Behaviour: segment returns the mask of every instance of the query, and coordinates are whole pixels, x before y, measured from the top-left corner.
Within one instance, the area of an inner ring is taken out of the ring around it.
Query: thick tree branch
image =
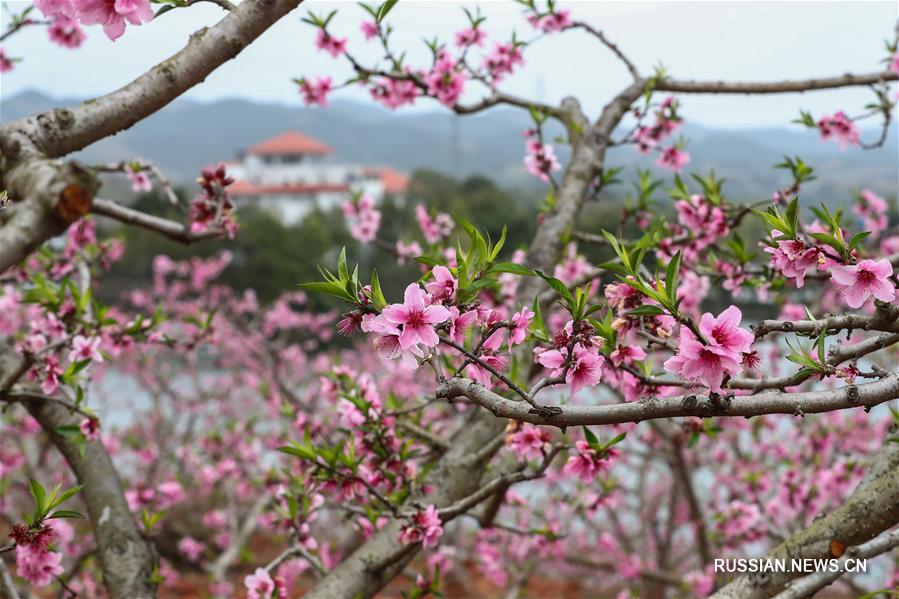
[[[666,418],[693,416],[703,417],[726,416],[752,417],[768,414],[789,414],[800,415],[861,407],[870,408],[899,397],[899,376],[892,372],[880,380],[862,385],[849,385],[832,390],[785,393],[778,391],[764,391],[753,395],[724,398],[696,394],[665,398],[648,398],[635,402],[594,406],[566,405],[558,407],[555,415],[545,416],[527,404],[508,399],[471,380],[458,377],[446,380],[438,387],[437,396],[446,399],[466,397],[485,408],[496,416],[534,424],[552,425],[562,428],[570,426],[616,424]]]
[[[0,137],[14,136],[19,144],[31,144],[48,157],[59,157],[81,149],[93,143],[130,127],[163,107],[192,87],[200,83],[220,65],[236,56],[277,21],[299,5],[302,0],[245,0],[213,27],[195,32],[182,50],[120,89],[72,108],[60,108],[15,121],[0,128]]]
[[[652,88],[656,91],[686,93],[731,94],[768,94],[800,92],[855,86],[872,85],[876,83],[899,80],[899,75],[890,71],[856,75],[848,73],[837,77],[803,79],[799,80],[785,80],[777,82],[743,82],[680,80],[664,78],[655,82]]]

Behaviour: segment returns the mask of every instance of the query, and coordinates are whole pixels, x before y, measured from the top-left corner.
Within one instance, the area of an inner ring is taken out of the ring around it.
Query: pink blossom
[[[453,222],[451,217],[445,213],[437,213],[433,218],[423,204],[417,204],[415,210],[416,219],[427,244],[433,244],[450,235],[453,229]]]
[[[146,171],[142,169],[133,169],[130,165],[126,165],[124,171],[127,177],[130,181],[132,185],[132,191],[137,192],[148,192],[152,190],[152,183]]]
[[[18,575],[37,587],[44,587],[50,584],[55,576],[61,575],[65,571],[61,564],[63,557],[61,553],[48,551],[38,547],[27,545],[17,545],[16,550],[16,562]]]
[[[508,364],[508,358],[499,354],[499,349],[502,344],[504,335],[502,329],[498,329],[491,334],[481,345],[481,353],[480,357],[481,361],[488,365],[496,371],[501,372],[505,370]],[[466,371],[471,378],[485,386],[490,386],[492,373],[480,364],[475,363],[468,366]]]
[[[8,72],[13,69],[13,61],[8,58],[7,57],[3,48],[0,45],[0,73]]]
[[[681,326],[679,343],[676,355],[666,361],[664,365],[667,371],[678,374],[686,380],[693,380],[708,386],[711,392],[720,393],[724,376],[737,374],[741,369],[743,353],[751,351],[751,345],[754,339],[752,333],[739,327],[742,316],[741,311],[735,306],[731,306],[716,318],[709,313],[703,314],[699,328],[708,343],[701,343],[687,326]]]
[[[524,160],[524,164],[527,171],[531,174],[544,182],[548,182],[550,177],[550,173],[556,171],[560,170],[561,166],[554,152],[552,145],[548,144],[540,144],[536,139],[528,139],[526,142],[526,152]]]
[[[153,12],[149,0],[72,0],[78,19],[85,25],[101,24],[105,33],[113,42],[124,33],[127,23],[138,25],[150,21],[153,17]]]
[[[509,345],[512,346],[523,343],[527,335],[533,318],[535,313],[525,306],[518,312],[513,315],[511,319],[512,325],[509,337]]]
[[[532,26],[545,32],[549,33],[561,31],[572,24],[569,10],[559,10],[557,11],[548,13],[542,16],[534,15],[529,16],[528,19]]]
[[[100,423],[98,419],[90,417],[82,420],[79,426],[80,430],[87,440],[95,440],[99,438]]]
[[[428,87],[427,91],[428,95],[432,96],[446,106],[453,106],[463,93],[466,76],[458,67],[457,63],[451,58],[447,52],[443,51],[438,56],[431,70],[423,78]]]
[[[458,282],[447,267],[438,265],[432,269],[432,274],[435,280],[424,285],[429,294],[430,293],[434,302],[450,302],[454,301],[457,288]]]
[[[302,79],[299,84],[300,92],[306,105],[313,105],[328,106],[328,102],[327,95],[332,91],[332,81],[330,77],[319,77],[313,84],[307,79]]]
[[[262,568],[257,568],[253,574],[245,577],[244,584],[247,591],[247,599],[270,599],[273,593],[276,589],[275,583],[266,569]]]
[[[863,189],[859,194],[857,203],[853,206],[853,212],[863,219],[865,229],[876,235],[880,233],[886,229],[888,225],[888,206],[885,200],[869,189]]]
[[[787,278],[795,278],[797,289],[804,286],[804,277],[808,270],[817,268],[819,252],[817,248],[807,247],[800,239],[786,239],[780,231],[772,230],[772,236],[776,241],[776,247],[765,247],[764,251],[771,254],[771,265]]]
[[[384,78],[373,81],[370,87],[370,92],[373,99],[388,108],[394,110],[406,104],[410,105],[414,104],[416,98],[421,95],[421,91],[417,86],[414,81],[405,79]]]
[[[584,483],[588,483],[594,480],[597,475],[608,470],[612,464],[612,460],[617,454],[616,450],[611,449],[604,455],[598,454],[585,440],[580,440],[576,442],[577,454],[569,458],[563,470],[567,474],[579,477]]]
[[[577,244],[573,242],[567,245],[566,253],[561,263],[556,265],[553,276],[567,285],[582,284],[581,279],[590,271],[590,264],[583,255],[579,255],[577,249]]]
[[[178,542],[178,548],[191,562],[195,562],[199,561],[205,551],[206,545],[189,536],[186,536]]]
[[[899,50],[892,56],[889,66],[889,70],[899,75]]]
[[[483,66],[485,70],[489,73],[494,84],[497,83],[507,75],[512,74],[515,67],[524,64],[522,53],[519,46],[513,43],[495,44],[493,49],[489,55],[484,59]]]
[[[481,28],[469,28],[455,33],[455,42],[458,47],[469,47],[475,45],[482,46],[487,34]]]
[[[104,361],[102,355],[99,350],[99,346],[101,341],[99,337],[88,338],[81,335],[76,335],[73,340],[73,348],[69,355],[69,360],[75,362],[87,359],[100,363]]]
[[[566,376],[566,382],[571,386],[571,394],[576,395],[583,387],[592,387],[599,383],[605,361],[603,356],[599,355],[595,349],[585,347],[580,344],[576,344],[573,353],[573,359]]]
[[[374,20],[363,21],[360,25],[360,28],[364,36],[366,41],[368,41],[378,36],[380,29],[379,24]]]
[[[450,312],[446,307],[439,305],[428,305],[427,297],[417,284],[413,283],[404,290],[404,304],[393,304],[384,308],[381,313],[389,323],[403,327],[399,339],[400,346],[404,351],[419,343],[431,348],[435,346],[440,342],[433,326],[445,322],[450,316]]]
[[[895,298],[895,285],[889,280],[893,273],[893,267],[887,259],[874,260],[866,259],[853,266],[837,265],[830,268],[831,279],[848,306],[852,308],[860,308],[872,295],[877,299],[884,302],[892,302]]]
[[[363,243],[368,243],[374,240],[380,227],[382,214],[380,211],[375,208],[375,201],[369,194],[364,194],[356,201],[347,201],[342,205],[342,209],[345,216],[350,222],[350,232],[353,238]]]
[[[849,145],[858,145],[860,138],[859,130],[855,123],[841,110],[832,115],[826,115],[819,120],[817,125],[822,141],[833,139],[843,150]]]
[[[404,544],[412,544],[420,541],[423,547],[427,548],[436,546],[439,538],[443,533],[440,517],[435,506],[431,504],[423,511],[416,513],[412,518],[411,523],[402,527],[399,533],[399,540]]]
[[[418,256],[422,255],[423,251],[419,243],[415,241],[407,243],[401,240],[397,240],[395,248],[396,250],[398,264],[403,265],[412,260]]]
[[[86,36],[78,23],[75,19],[61,15],[56,16],[51,24],[48,28],[48,34],[51,41],[63,47],[74,49],[80,47],[86,38]]]
[[[74,18],[76,15],[72,0],[34,0],[34,6],[43,13],[45,17],[50,18],[60,16],[70,18]]]
[[[517,454],[524,460],[532,460],[540,458],[543,454],[544,450],[552,440],[552,435],[549,431],[530,424],[523,424],[520,430],[507,437],[506,443],[511,450]]]
[[[44,368],[44,377],[41,386],[42,392],[47,395],[54,395],[59,388],[61,383],[61,378],[64,372],[59,363],[57,358],[51,355],[46,357]]]
[[[655,163],[658,165],[676,172],[680,172],[690,161],[690,154],[682,150],[675,145],[662,149],[660,156]]]
[[[610,355],[610,359],[615,366],[620,366],[626,364],[631,364],[636,361],[640,361],[645,360],[647,356],[645,351],[640,347],[636,345],[619,345]]]
[[[323,50],[328,53],[333,57],[336,58],[345,53],[347,40],[334,38],[323,29],[319,29],[317,34],[315,43],[318,49]]]
[[[455,342],[461,344],[464,340],[465,331],[473,325],[477,321],[478,315],[477,310],[471,310],[461,314],[459,310],[456,306],[450,306],[450,318],[449,337]]]

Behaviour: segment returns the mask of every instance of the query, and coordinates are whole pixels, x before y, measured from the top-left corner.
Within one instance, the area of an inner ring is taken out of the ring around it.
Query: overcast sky
[[[884,42],[896,24],[898,3],[894,0],[879,2],[629,2],[563,2],[577,18],[589,21],[617,42],[646,74],[661,62],[678,78],[764,80],[875,71],[883,67]],[[45,31],[35,28],[18,33],[3,44],[7,55],[26,59],[1,78],[0,93],[7,95],[33,88],[58,97],[91,97],[113,90],[184,46],[190,33],[203,25],[213,25],[221,16],[220,8],[201,4],[172,12],[145,26],[128,28],[124,36],[113,44],[95,26],[88,29],[89,39],[81,49],[70,51],[48,43]],[[335,7],[342,9],[330,28],[336,34],[350,36],[350,49],[361,57],[374,46],[364,43],[357,27],[364,14],[353,2],[308,2],[279,22],[240,55],[186,95],[204,101],[235,97],[289,103],[299,103],[292,77],[332,74],[336,79],[349,73],[344,63],[314,49],[314,30],[299,20],[307,11],[326,12]],[[592,114],[614,93],[627,83],[627,73],[596,40],[578,32],[544,38],[526,52],[527,67],[504,84],[505,91],[547,101],[575,94]],[[850,114],[859,112],[871,95],[861,89],[759,98],[721,97],[686,97],[684,115],[697,123],[724,127],[783,126],[796,116],[800,106],[818,113],[845,107]],[[460,7],[474,3],[402,0],[388,17],[397,30],[396,44],[407,49],[412,64],[423,64],[429,54],[421,38],[437,36],[446,39],[467,23]],[[506,39],[513,28],[530,33],[518,5],[510,1],[480,2],[488,21],[485,27],[493,39]],[[369,100],[363,89],[340,90],[338,97]],[[28,3],[8,1],[3,23],[7,22],[10,9],[21,10]],[[434,103],[424,102],[423,107],[434,109]]]

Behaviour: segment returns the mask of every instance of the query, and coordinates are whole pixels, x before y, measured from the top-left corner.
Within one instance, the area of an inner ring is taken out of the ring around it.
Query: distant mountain
[[[530,117],[520,109],[500,108],[475,116],[457,117],[444,111],[427,112],[390,112],[370,104],[338,100],[326,109],[229,99],[206,103],[182,98],[129,130],[102,141],[80,153],[79,159],[95,162],[141,157],[155,161],[175,181],[190,182],[204,164],[230,159],[247,146],[288,129],[297,129],[335,147],[335,160],[390,166],[406,171],[428,168],[459,176],[484,173],[506,187],[533,188],[539,184],[522,169],[523,132],[530,124]],[[734,198],[767,197],[779,185],[786,183],[786,174],[770,168],[785,155],[799,155],[816,168],[819,179],[806,188],[805,200],[838,201],[863,185],[890,196],[896,195],[899,178],[899,160],[895,125],[884,148],[868,151],[853,149],[842,152],[834,143],[822,144],[814,132],[797,129],[763,129],[719,130],[688,124],[681,130],[692,158],[690,168],[704,172],[713,169],[728,180],[724,190]],[[34,91],[0,99],[0,119],[5,121],[59,106],[78,102],[72,99],[53,99]],[[653,167],[651,159],[638,155],[631,146],[611,149],[607,164]],[[877,132],[867,131],[867,137],[876,136]]]

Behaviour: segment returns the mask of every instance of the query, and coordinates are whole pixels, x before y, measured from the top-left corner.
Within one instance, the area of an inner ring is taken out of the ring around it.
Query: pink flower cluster
[[[515,67],[520,66],[524,64],[523,56],[519,46],[513,43],[506,43],[504,44],[496,43],[490,53],[484,58],[483,67],[488,73],[491,80],[494,85],[498,83],[506,76],[512,74]]]
[[[507,447],[522,459],[529,461],[535,460],[541,458],[549,446],[552,440],[552,435],[549,430],[529,424],[523,424],[517,432],[507,436],[506,441]]]
[[[76,19],[59,14],[54,17],[52,22],[48,28],[48,35],[53,42],[63,47],[75,49],[81,46],[87,38]]]
[[[839,111],[832,115],[826,115],[819,120],[817,124],[821,139],[826,141],[832,139],[843,149],[850,145],[858,145],[860,140],[860,134],[857,126],[843,111]]]
[[[424,237],[426,242],[432,245],[449,236],[452,232],[454,225],[452,218],[449,214],[439,212],[432,217],[426,207],[422,204],[417,204],[415,210],[416,219]]]
[[[324,51],[333,57],[336,58],[340,56],[346,52],[346,38],[342,39],[335,38],[329,34],[323,28],[318,30],[315,42],[316,46],[320,51]]]
[[[807,246],[802,240],[786,238],[780,231],[772,230],[772,236],[777,244],[773,247],[765,247],[764,251],[771,254],[771,265],[787,278],[795,278],[797,289],[804,286],[804,278],[808,271],[818,267],[820,250],[816,247]]]
[[[864,189],[859,193],[858,200],[853,208],[853,212],[857,215],[862,218],[864,229],[872,232],[873,235],[877,235],[885,230],[888,225],[888,217],[887,219],[888,206],[885,200],[869,189]]]
[[[105,34],[113,41],[119,38],[124,32],[127,24],[138,25],[148,22],[153,18],[153,12],[149,0],[35,0],[35,6],[48,18],[54,19],[50,29],[51,39],[64,46],[72,48],[80,46],[84,39],[84,35],[77,23],[85,25],[102,25]]]
[[[463,93],[466,76],[457,63],[446,51],[441,51],[435,61],[430,72],[426,73],[423,79],[427,87],[427,93],[446,106],[451,107],[456,103]]]
[[[226,174],[225,164],[221,163],[215,167],[210,165],[202,169],[198,182],[201,188],[201,194],[192,201],[190,209],[191,231],[195,233],[201,233],[216,225],[223,227],[229,238],[233,239],[239,227],[232,214],[234,206],[227,193],[227,187],[233,183],[234,179]]]
[[[61,575],[65,571],[61,564],[63,557],[61,553],[49,551],[40,547],[28,545],[18,545],[16,549],[16,562],[18,575],[37,587],[43,587],[49,585],[55,576]]]
[[[399,536],[399,540],[404,544],[412,544],[421,542],[422,546],[426,548],[435,547],[443,533],[440,517],[434,504],[428,505],[426,509],[413,515],[409,524],[405,525],[400,529]]]
[[[353,238],[362,243],[368,243],[374,240],[380,227],[381,219],[381,212],[375,208],[375,201],[369,194],[364,194],[356,201],[351,200],[346,202],[341,206],[345,217],[351,221],[350,232]]]
[[[689,153],[683,150],[676,145],[672,145],[662,149],[659,157],[656,162],[657,165],[679,173],[690,161],[690,157]]]
[[[327,95],[332,91],[332,81],[330,77],[319,77],[313,82],[305,78],[299,81],[299,90],[306,105],[313,105],[328,106],[328,102]]]
[[[126,165],[124,171],[132,186],[132,191],[136,193],[149,192],[152,190],[152,183],[146,169],[140,168],[134,168],[130,165]]]
[[[0,73],[11,71],[13,68],[13,61],[8,58],[5,53],[5,50],[0,45]]]
[[[586,441],[578,440],[575,445],[577,450],[577,455],[570,456],[563,470],[566,474],[579,477],[585,483],[591,482],[601,473],[608,471],[618,454],[617,450],[609,449],[602,453],[598,452]]]
[[[405,105],[412,105],[420,94],[422,93],[414,81],[405,79],[383,78],[371,84],[369,90],[373,99],[389,109],[394,110]]]
[[[529,137],[526,141],[526,151],[524,159],[524,164],[527,171],[534,176],[545,182],[549,181],[551,172],[558,171],[561,167],[551,144],[541,144],[539,140]]]
[[[543,15],[535,14],[528,15],[527,20],[533,27],[547,33],[559,32],[573,24],[569,10],[559,10],[547,13]]]
[[[467,48],[475,45],[482,46],[486,37],[486,32],[478,27],[470,27],[470,28],[460,31],[455,34],[455,42],[457,46]]]
[[[634,132],[633,137],[638,151],[643,154],[647,154],[653,149],[657,148],[665,138],[674,133],[683,121],[677,114],[678,103],[673,96],[669,96],[659,104],[653,114],[654,120],[651,125],[639,125]],[[636,111],[637,116],[643,116],[642,111]]]
[[[411,364],[415,362],[415,356],[424,357],[426,348],[434,347],[440,342],[434,327],[450,319],[450,312],[444,305],[432,304],[432,298],[421,289],[416,283],[408,285],[405,291],[403,304],[394,304],[386,306],[379,315],[364,315],[361,327],[364,332],[376,334],[375,344],[381,354],[391,359],[402,358]]]
[[[573,321],[569,321],[553,341],[553,349],[535,348],[536,361],[544,367],[551,370],[550,377],[562,377],[570,387],[573,396],[585,387],[592,387],[598,384],[601,378],[606,359],[598,352],[598,338],[594,337],[592,328],[586,323],[577,323],[577,332]],[[570,355],[568,347],[571,341],[574,341]]]
[[[711,392],[720,393],[725,376],[733,376],[741,371],[744,353],[750,353],[754,337],[751,332],[740,327],[742,316],[740,309],[731,305],[716,318],[710,313],[703,314],[699,326],[699,331],[704,339],[700,341],[687,325],[681,325],[679,342],[676,354],[665,362],[664,366],[667,371],[677,374],[686,380],[698,382],[708,387]]]
[[[273,579],[267,570],[263,568],[257,568],[254,573],[245,577],[244,581],[244,585],[247,590],[247,599],[287,599],[287,590],[285,585],[279,583],[278,579]]]

